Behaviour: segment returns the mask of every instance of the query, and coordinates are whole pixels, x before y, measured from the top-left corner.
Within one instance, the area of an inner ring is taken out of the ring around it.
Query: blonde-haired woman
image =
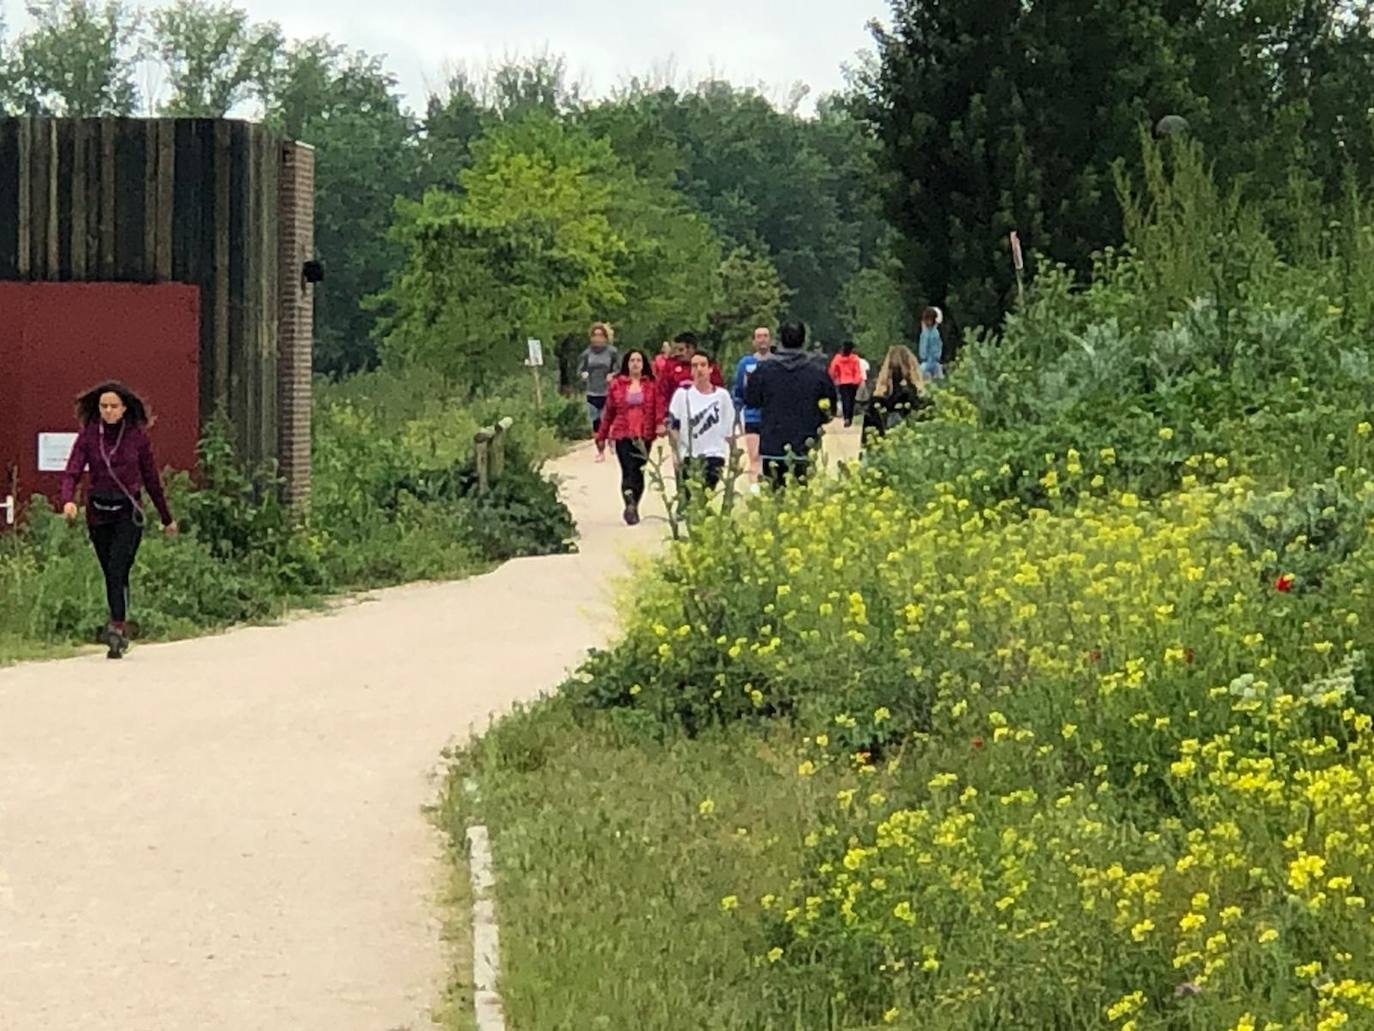
[[[589,335],[589,345],[579,357],[578,372],[584,384],[591,428],[594,435],[599,433],[602,414],[606,405],[609,381],[615,374],[619,359],[618,353],[612,342],[612,331],[605,322],[596,322],[591,328]],[[605,440],[597,437],[597,461],[605,461]]]
[[[928,403],[922,394],[923,377],[918,360],[908,347],[900,345],[890,348],[880,368],[866,412],[863,427],[863,435],[866,439],[871,433],[880,436],[904,421]]]

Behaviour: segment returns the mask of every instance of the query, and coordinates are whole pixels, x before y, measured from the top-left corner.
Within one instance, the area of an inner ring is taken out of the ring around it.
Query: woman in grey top
[[[591,327],[588,347],[579,357],[578,372],[584,384],[593,435],[598,432],[602,413],[605,407],[609,383],[615,372],[618,361],[618,352],[611,342],[612,336],[610,328],[606,323],[598,322]],[[605,461],[605,442],[599,440],[597,461]]]

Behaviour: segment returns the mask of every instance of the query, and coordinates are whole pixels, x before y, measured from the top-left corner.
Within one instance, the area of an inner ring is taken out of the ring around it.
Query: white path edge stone
[[[473,915],[473,963],[475,1015],[478,1031],[506,1031],[503,1007],[499,991],[500,963],[499,931],[492,892],[496,886],[488,830],[484,825],[474,825],[467,828],[466,837],[469,853],[470,875],[474,894]]]

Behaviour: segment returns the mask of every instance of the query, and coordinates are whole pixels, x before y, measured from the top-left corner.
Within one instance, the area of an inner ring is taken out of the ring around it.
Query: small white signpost
[[[64,472],[78,435],[72,432],[49,432],[37,434],[37,467],[40,472]]]
[[[532,371],[535,387],[535,396],[537,407],[542,408],[542,382],[540,370],[544,364],[542,342],[535,338],[527,338],[528,356],[525,363]]]

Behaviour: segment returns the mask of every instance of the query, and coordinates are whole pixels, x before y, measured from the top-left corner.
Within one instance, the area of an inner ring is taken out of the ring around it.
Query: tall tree
[[[385,342],[385,357],[404,363],[421,363],[457,381],[475,384],[518,368],[519,343],[527,334],[551,340],[580,332],[605,311],[624,302],[624,278],[616,268],[627,248],[610,223],[612,152],[608,145],[567,129],[546,115],[533,115],[518,123],[488,134],[476,146],[473,165],[461,174],[462,194],[431,189],[420,203],[403,203],[396,235],[408,250],[408,261],[385,298],[392,313]]]
[[[377,315],[362,302],[383,290],[405,255],[401,247],[389,234],[397,197],[415,195],[417,174],[413,122],[401,107],[394,78],[384,70],[380,58],[343,48],[323,38],[294,43],[279,63],[269,91],[267,114],[269,122],[290,136],[316,148],[316,248],[326,268],[326,281],[316,293],[316,364],[322,372],[337,376],[372,366],[378,360],[373,335]]]
[[[607,219],[624,242],[624,253],[616,265],[623,279],[623,301],[603,314],[616,326],[618,340],[653,352],[661,341],[685,329],[706,325],[713,306],[718,303],[717,269],[722,259],[722,243],[706,218],[695,211],[683,196],[664,183],[637,177],[631,167],[619,161],[607,171],[612,190]]]
[[[711,339],[718,361],[728,365],[748,352],[756,327],[777,327],[788,293],[777,270],[769,259],[756,256],[741,248],[733,251],[722,261],[716,275],[716,291],[713,307],[708,320]]]
[[[569,79],[566,61],[563,57],[545,53],[528,59],[507,61],[494,68],[487,78],[488,105],[502,120],[519,121],[535,111],[556,117],[569,112],[580,104],[580,87]]]
[[[0,11],[0,113],[8,114],[13,110],[18,92],[16,78],[17,72],[8,35],[8,27]]]
[[[269,86],[269,80],[284,43],[282,32],[275,23],[254,24],[244,10],[229,3],[206,0],[180,0],[152,12],[150,41],[153,52],[161,59],[173,93],[162,108],[164,114],[175,116],[222,117],[253,96],[263,97]]]
[[[842,334],[842,287],[872,247],[882,221],[869,200],[874,172],[873,151],[861,126],[838,104],[822,104],[820,117],[810,120],[778,109],[763,96],[719,82],[709,82],[683,95],[668,87],[650,91],[627,89],[614,100],[582,110],[577,118],[590,129],[611,139],[619,155],[647,178],[670,176],[730,244],[772,261],[793,296],[797,313],[811,323],[818,337],[834,342]]]
[[[461,172],[471,164],[473,145],[482,134],[493,112],[481,99],[478,91],[466,75],[453,75],[442,92],[429,94],[420,133],[421,182],[424,188],[436,186],[451,190],[457,188]]]
[[[888,348],[912,339],[913,324],[907,310],[907,302],[902,286],[901,265],[894,257],[879,257],[873,264],[857,271],[845,287],[846,330],[861,352],[873,359],[885,354]]]
[[[91,0],[44,0],[26,5],[34,24],[15,41],[13,60],[17,103],[26,113],[76,116],[131,115],[138,106],[138,93],[133,79],[140,54],[139,39],[140,13],[122,0],[108,0],[101,6]]]
[[[1191,113],[1196,106],[1188,86],[1188,69],[1178,56],[1179,25],[1169,20],[1166,0],[965,0],[936,4],[919,0],[894,0],[891,28],[874,27],[880,61],[864,78],[864,111],[883,143],[882,164],[888,186],[888,214],[900,235],[898,254],[906,274],[911,308],[933,302],[955,310],[962,322],[997,323],[1010,300],[1013,278],[1007,244],[1007,232],[1017,228],[1028,246],[1075,267],[1086,268],[1094,249],[1120,238],[1120,217],[1113,190],[1112,163],[1137,150],[1137,128],[1169,113]]]
[[[717,296],[716,272],[722,248],[709,223],[664,184],[641,179],[615,155],[608,142],[539,110],[518,121],[494,125],[473,147],[472,164],[461,173],[458,190],[431,189],[420,204],[403,203],[397,230],[409,257],[385,298],[390,314],[383,354],[390,360],[422,363],[469,385],[517,369],[523,341],[530,334],[554,342],[583,337],[593,319],[614,323],[621,343],[653,349],[667,332],[704,324]]]
[[[568,78],[566,60],[548,53],[529,58],[508,60],[477,71],[465,67],[451,74],[443,89],[428,96],[420,134],[424,187],[435,185],[455,189],[460,172],[471,164],[472,146],[489,125],[519,121],[536,112],[557,119],[572,117],[583,108],[579,85]]]
[[[1331,201],[1339,192],[1344,170],[1350,165],[1366,183],[1374,174],[1374,127],[1370,121],[1368,99],[1374,88],[1374,8],[1358,0],[1239,0],[1225,5],[1202,4],[1185,15],[1187,25],[1194,28],[1184,38],[1193,67],[1197,91],[1206,99],[1195,128],[1225,177],[1247,176],[1251,198],[1264,202],[1282,197],[1294,172],[1309,175]]]

